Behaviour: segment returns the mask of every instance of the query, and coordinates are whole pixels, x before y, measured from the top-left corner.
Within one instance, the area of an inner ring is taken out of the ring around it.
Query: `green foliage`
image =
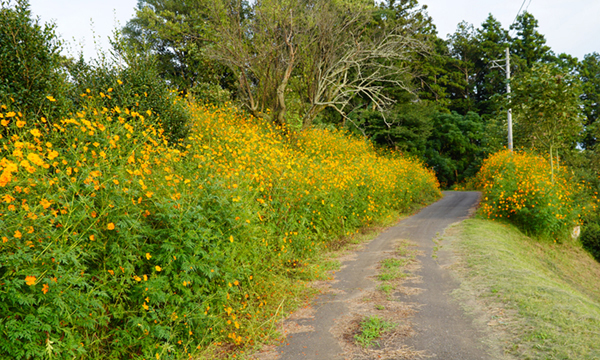
[[[380,338],[382,334],[389,330],[393,329],[396,325],[393,323],[384,320],[378,316],[369,316],[360,323],[360,333],[354,336],[355,341],[363,347],[366,348],[378,343],[376,339]]]
[[[596,222],[590,222],[584,225],[580,240],[583,246],[596,260],[600,262],[600,224]]]
[[[60,43],[56,37],[53,25],[40,25],[38,20],[32,19],[27,0],[18,0],[13,7],[10,1],[2,0],[0,4],[0,103],[9,104],[23,113],[26,118],[38,119],[42,116],[48,118],[66,115],[69,105],[66,93],[65,75],[61,71]]]
[[[471,112],[464,116],[455,113],[451,114],[438,113],[433,119],[431,136],[427,139],[427,146],[424,156],[425,162],[434,169],[441,184],[449,186],[477,173],[480,165],[486,153],[482,145],[484,137],[484,124],[481,118],[475,113]]]
[[[521,65],[523,69],[531,69],[535,63],[546,62],[554,60],[553,54],[550,49],[546,44],[545,36],[538,32],[538,22],[532,14],[527,11],[517,16],[516,21],[510,26],[510,30],[516,30],[516,36],[511,45],[511,52],[515,54],[522,61]]]
[[[211,96],[221,100],[229,95],[221,89],[233,89],[236,81],[228,70],[207,56],[207,49],[214,40],[213,31],[208,25],[210,2],[205,0],[182,1],[166,0],[144,0],[138,2],[136,13],[123,29],[124,36],[128,44],[141,52],[150,52],[155,55],[158,74],[178,90],[189,91],[197,95],[200,100],[212,102]]]
[[[360,109],[349,115],[350,120],[347,124],[349,129],[359,134],[366,134],[372,142],[383,147],[392,148],[409,154],[418,155],[423,154],[426,148],[426,142],[432,130],[432,118],[436,109],[430,104],[424,101],[417,103],[407,103],[395,105],[391,110],[384,113],[370,109]]]
[[[583,130],[581,117],[580,86],[578,79],[571,75],[566,73],[556,65],[542,64],[536,64],[531,71],[514,78],[512,82],[513,91],[504,108],[512,105],[515,122],[515,144],[531,148],[543,149],[548,152],[551,163],[551,171],[554,172],[554,165],[555,151],[573,148],[578,139],[579,134]]]
[[[586,149],[592,149],[597,143],[598,136],[596,133],[598,126],[597,121],[600,114],[600,54],[596,53],[592,53],[585,56],[579,65],[578,70],[582,84],[582,93],[583,111],[585,118],[584,122],[585,128],[583,144]]]

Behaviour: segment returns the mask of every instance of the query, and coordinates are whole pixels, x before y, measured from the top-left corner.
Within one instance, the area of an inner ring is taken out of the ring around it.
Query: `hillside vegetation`
[[[301,282],[321,274],[313,261],[331,240],[350,234],[389,215],[391,211],[405,211],[440,197],[436,176],[418,162],[394,153],[378,154],[366,141],[352,138],[340,131],[308,130],[297,134],[247,116],[232,107],[185,105],[183,99],[172,96],[172,100],[186,107],[191,121],[186,138],[174,145],[168,142],[152,109],[95,106],[117,88],[105,90],[101,95],[87,92],[81,109],[70,118],[33,121],[3,105],[0,162],[2,201],[0,208],[0,277],[3,285],[0,294],[0,355],[14,359],[44,358],[177,358],[217,344],[249,345],[263,338],[289,295],[302,288]]]

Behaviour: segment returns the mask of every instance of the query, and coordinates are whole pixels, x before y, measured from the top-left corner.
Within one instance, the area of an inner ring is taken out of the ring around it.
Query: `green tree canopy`
[[[552,164],[555,150],[572,148],[577,143],[582,127],[580,92],[580,82],[575,76],[563,72],[561,68],[555,64],[535,64],[531,71],[520,75],[512,80],[512,92],[510,101],[515,119],[515,144],[537,149],[542,149],[548,152]]]

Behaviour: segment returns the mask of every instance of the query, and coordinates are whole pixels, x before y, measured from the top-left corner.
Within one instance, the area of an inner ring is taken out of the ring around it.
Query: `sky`
[[[425,4],[437,27],[440,38],[446,38],[447,34],[454,32],[458,23],[464,20],[478,28],[491,12],[507,30],[513,21],[522,5],[539,21],[539,31],[546,37],[547,43],[556,54],[566,53],[582,59],[585,54],[600,52],[600,0],[440,0],[419,0],[419,4]],[[105,51],[110,49],[108,38],[117,26],[124,26],[129,19],[134,16],[137,0],[30,0],[32,13],[40,18],[42,22],[55,21],[57,32],[62,39],[69,43],[64,49],[67,54],[76,55],[82,50],[87,60],[96,57],[98,47]]]

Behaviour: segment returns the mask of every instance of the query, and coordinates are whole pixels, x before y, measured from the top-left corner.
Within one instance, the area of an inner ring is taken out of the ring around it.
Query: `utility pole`
[[[511,76],[510,63],[510,59],[509,48],[507,47],[505,52],[506,54],[506,66],[507,92],[507,96],[510,104],[510,96],[511,92],[510,81]],[[508,133],[508,147],[511,152],[513,149],[513,145],[512,122],[512,110],[510,106],[507,111]]]
[[[512,110],[510,107],[510,96],[511,92],[510,81],[511,77],[510,62],[510,54],[508,46],[505,50],[505,59],[493,60],[491,61],[492,65],[492,68],[499,68],[505,71],[506,75],[507,82],[506,87],[507,96],[509,101],[509,107],[507,111],[508,135],[508,147],[511,152],[513,149],[513,145],[512,122]],[[505,66],[500,65],[501,61],[505,61]]]

